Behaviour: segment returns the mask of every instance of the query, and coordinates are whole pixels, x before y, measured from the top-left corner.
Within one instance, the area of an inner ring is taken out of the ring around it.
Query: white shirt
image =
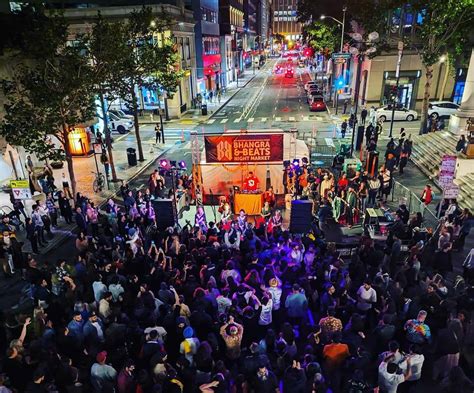
[[[274,310],[279,310],[281,305],[281,301],[282,289],[278,287],[268,287],[267,290],[271,295],[272,299],[273,307]]]
[[[372,303],[376,303],[377,299],[376,291],[371,287],[367,290],[365,289],[363,285],[358,289],[357,293],[359,300],[357,306],[359,310],[366,311],[372,308]],[[361,299],[363,300],[361,302],[360,299]]]
[[[273,302],[270,298],[265,306],[262,303],[260,315],[258,323],[265,326],[271,324],[272,322],[272,314]]]
[[[421,378],[421,374],[422,368],[424,361],[424,355],[420,354],[414,354],[410,355],[410,362],[411,376],[406,380],[409,381],[415,381],[420,379]],[[407,363],[405,359],[403,362],[399,364],[399,367],[405,371],[407,368]]]
[[[398,385],[404,382],[405,378],[403,374],[389,374],[387,371],[387,362],[382,362],[379,367],[378,372],[378,380],[380,389],[385,393],[396,393]]]

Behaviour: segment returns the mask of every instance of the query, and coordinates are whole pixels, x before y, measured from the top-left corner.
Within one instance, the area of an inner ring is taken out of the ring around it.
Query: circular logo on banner
[[[255,185],[255,181],[251,179],[248,181],[248,185],[251,187],[253,187]]]

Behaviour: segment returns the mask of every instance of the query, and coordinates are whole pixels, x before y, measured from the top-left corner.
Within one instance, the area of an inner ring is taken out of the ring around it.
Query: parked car
[[[326,105],[322,96],[317,96],[310,99],[309,106],[310,111],[326,111]]]
[[[455,113],[459,109],[459,105],[449,101],[437,101],[429,103],[428,115],[431,117],[435,118],[442,117],[448,117]]]
[[[123,110],[119,109],[110,109],[109,111],[109,115],[111,113],[120,118],[124,119],[128,119],[132,121],[133,123],[134,118],[132,115],[126,114]]]
[[[413,121],[418,118],[418,114],[415,110],[411,110],[403,107],[395,108],[394,116],[394,120],[405,121]],[[389,105],[377,109],[376,112],[377,119],[384,121],[392,119],[392,107]]]
[[[310,103],[313,98],[323,99],[323,96],[321,92],[317,90],[312,90],[314,91],[309,91],[307,95],[307,102]]]
[[[304,86],[304,88],[306,91],[310,89],[310,87],[315,86],[313,87],[317,88],[317,83],[314,81],[311,81],[307,82]]]
[[[111,131],[113,132],[117,132],[121,134],[124,134],[128,132],[134,128],[133,121],[129,120],[131,119],[121,118],[114,114],[109,112],[108,119],[109,117],[109,126]]]
[[[293,78],[294,74],[294,73],[293,69],[287,69],[285,75],[286,78]]]

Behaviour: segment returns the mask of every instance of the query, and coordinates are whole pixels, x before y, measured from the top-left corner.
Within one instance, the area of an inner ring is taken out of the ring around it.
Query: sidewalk
[[[203,102],[207,104],[208,114],[203,116],[201,113],[201,109],[189,109],[182,117],[177,119],[163,120],[164,124],[199,124],[204,123],[211,118],[223,108],[227,105],[228,102],[258,74],[258,71],[255,75],[250,71],[246,71],[243,75],[239,77],[238,84],[238,88],[236,82],[232,82],[227,85],[226,90],[222,95],[220,103],[215,96],[211,102],[207,101]],[[139,124],[151,124],[155,125],[159,120],[159,116],[148,114],[143,116],[139,117]]]
[[[138,161],[136,166],[132,166],[128,165],[126,149],[130,147],[136,148],[136,141],[134,132],[118,136],[114,134],[113,153],[117,177],[121,179],[129,181],[137,176],[147,169],[159,156],[174,146],[182,142],[171,139],[162,145],[155,146],[155,131],[145,126],[140,132],[142,139],[142,143],[145,161]],[[113,197],[119,189],[121,182],[113,183],[109,182],[110,189],[106,189],[99,193],[94,193],[92,186],[96,170],[94,155],[86,157],[77,157],[73,158],[76,178],[76,189],[92,200],[98,206],[105,202],[108,198]],[[61,217],[58,221],[59,227],[52,230],[54,237],[50,239],[46,247],[40,248],[40,254],[44,255],[53,250],[67,238],[73,236],[73,232],[76,227],[75,223],[67,225]],[[18,240],[24,242],[23,251],[28,253],[32,252],[30,244],[25,238],[26,237],[23,228],[17,234]],[[67,170],[66,164],[62,169],[54,170],[54,177],[56,180],[56,185],[60,190],[61,174]],[[99,170],[105,175],[104,171],[104,167],[100,162],[100,156],[97,157]],[[27,209],[29,215],[31,209]]]

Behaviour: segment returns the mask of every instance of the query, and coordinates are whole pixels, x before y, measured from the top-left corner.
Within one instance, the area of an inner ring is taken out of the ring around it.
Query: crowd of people
[[[401,205],[386,244],[376,243],[364,235],[346,260],[332,243],[327,243],[316,218],[307,233],[297,235],[287,230],[271,189],[265,193],[266,203],[258,225],[242,211],[235,216],[225,200],[217,223],[206,220],[204,208],[197,207],[195,223],[160,230],[151,199],[168,194],[163,177],[155,170],[144,191],[131,189],[125,182],[121,188],[121,201],[109,200],[101,210],[79,192],[73,201],[63,192],[35,205],[27,226],[34,253],[36,242],[43,244],[58,220],[75,221],[80,231],[70,258],[38,264],[34,254],[24,256],[7,234],[14,229],[5,217],[2,221],[4,259],[11,260],[12,271],[19,271],[29,284],[33,305],[2,313],[0,348],[4,354],[0,364],[0,392],[101,392],[135,393],[252,392],[259,393],[368,392],[378,388],[380,392],[414,392],[421,379],[434,380],[442,392],[472,392],[474,330],[471,318],[474,304],[473,279],[474,263],[466,263],[464,277],[457,276],[454,284],[448,282],[456,240],[467,237],[473,222],[471,214],[449,205],[440,235],[422,240],[414,235],[403,252],[400,233],[411,224],[409,212]],[[352,192],[360,197],[365,185],[369,204],[371,180],[362,171],[349,180],[344,174],[331,183],[330,171],[316,170],[319,197],[316,215],[321,222],[334,218],[328,204],[330,194],[350,201]],[[177,180],[176,192],[186,193],[186,177]]]

